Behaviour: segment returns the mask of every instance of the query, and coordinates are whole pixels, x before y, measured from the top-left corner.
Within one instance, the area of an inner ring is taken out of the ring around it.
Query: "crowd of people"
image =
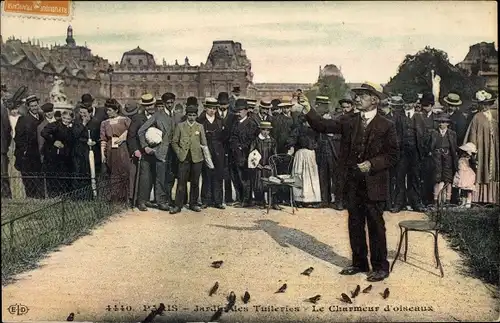
[[[189,97],[183,105],[176,104],[175,93],[164,93],[160,99],[145,93],[138,102],[130,101],[123,105],[113,98],[107,99],[103,107],[98,107],[91,94],[84,94],[73,111],[56,112],[52,103],[41,104],[35,94],[14,101],[2,84],[2,197],[12,198],[9,177],[18,170],[23,180],[26,197],[44,198],[43,186],[36,174],[52,173],[66,178],[67,174],[89,175],[92,171],[88,152],[93,151],[97,181],[102,175],[123,180],[129,185],[119,185],[111,191],[112,199],[129,199],[142,212],[152,207],[178,214],[184,207],[197,212],[207,207],[223,209],[228,205],[246,208],[266,206],[266,182],[261,179],[273,176],[272,156],[279,154],[293,156],[293,164],[289,173],[300,183],[293,188],[294,202],[300,207],[345,209],[348,198],[345,189],[349,182],[346,157],[351,149],[360,148],[358,143],[346,143],[341,133],[326,133],[312,127],[300,104],[306,98],[299,89],[295,97],[249,99],[241,97],[239,88],[235,87],[231,93],[221,92],[217,98],[206,98],[200,106],[196,97]],[[398,155],[389,168],[387,202],[384,208],[396,213],[409,207],[416,211],[423,211],[437,199],[437,193],[449,182],[454,187],[447,192],[448,202],[466,207],[474,203],[498,203],[498,117],[494,94],[482,89],[475,94],[473,107],[464,107],[459,93],[448,93],[442,100],[442,107],[430,91],[416,96],[393,94],[381,99],[373,114],[378,114],[395,124],[394,138],[384,138],[397,141]],[[338,108],[332,111],[329,97],[316,96],[314,107],[320,118],[346,122],[358,114],[362,98],[355,94],[338,101]],[[288,190],[276,189],[271,196],[272,208],[280,210],[280,204],[291,203]],[[48,196],[62,194],[61,186],[47,181]],[[72,190],[89,182],[66,179]],[[369,135],[367,145],[382,145],[371,141]]]

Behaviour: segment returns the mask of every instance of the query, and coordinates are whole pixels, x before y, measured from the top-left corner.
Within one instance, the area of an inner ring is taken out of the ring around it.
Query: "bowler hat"
[[[81,98],[81,102],[84,104],[89,104],[93,103],[94,99],[91,94],[87,93],[85,94],[83,94]]]
[[[271,101],[267,98],[264,98],[260,100],[259,104],[259,108],[264,109],[271,109],[272,107]]]
[[[383,99],[387,97],[387,96],[383,91],[383,87],[379,84],[367,81],[366,81],[359,87],[357,87],[350,90],[353,92],[363,92],[367,91],[373,94],[374,94],[381,99]]]
[[[423,106],[427,106],[436,104],[435,103],[435,98],[433,94],[434,93],[429,92],[425,92],[422,94],[422,98],[420,100],[420,104]]]
[[[246,110],[248,110],[248,103],[246,99],[240,98],[235,101],[235,111]]]
[[[353,100],[352,100],[351,96],[347,95],[346,96],[338,101],[338,102],[341,106],[342,103],[346,103],[353,104]]]
[[[406,103],[405,102],[401,96],[393,96],[388,99],[388,104],[392,106],[402,106]]]
[[[41,106],[41,110],[45,113],[52,112],[54,111],[54,105],[51,103],[46,103]]]
[[[401,96],[404,102],[408,104],[418,102],[420,98],[418,97],[420,96],[413,92],[406,92]]]
[[[161,97],[161,98],[163,102],[167,102],[169,100],[175,100],[176,98],[175,94],[174,94],[170,92],[168,92],[164,93]]]
[[[197,114],[198,112],[198,106],[194,105],[188,105],[186,108],[186,114],[191,114],[193,113]]]
[[[229,104],[229,94],[226,92],[220,92],[217,99],[219,104],[221,105],[225,105]]]
[[[316,98],[315,103],[318,104],[329,104],[330,102],[330,100],[328,96],[316,96]]]
[[[148,93],[141,95],[140,105],[145,106],[154,105],[156,102],[156,100],[152,94]]]
[[[26,104],[28,104],[32,102],[39,102],[39,100],[36,95],[31,95],[27,97],[24,100]]]
[[[186,106],[191,106],[189,105],[198,106],[198,101],[196,97],[192,96],[191,96],[187,98],[186,102]]]
[[[210,107],[217,108],[219,104],[217,99],[216,99],[212,97],[209,97],[205,99],[204,106],[206,107]]]
[[[122,110],[122,114],[125,116],[129,116],[134,115],[137,113],[139,108],[136,102],[132,101],[128,101],[124,106]]]
[[[279,104],[281,103],[280,99],[275,99],[271,100],[272,109],[274,110],[279,109]]]
[[[261,121],[259,125],[259,128],[262,129],[271,129],[273,128],[271,122],[267,121]]]
[[[240,93],[241,89],[240,91],[240,86],[234,86],[233,88],[233,92],[236,93]]]
[[[452,106],[460,106],[462,103],[461,99],[459,95],[459,94],[454,93],[450,93],[445,97],[444,96],[443,101],[448,104]]]

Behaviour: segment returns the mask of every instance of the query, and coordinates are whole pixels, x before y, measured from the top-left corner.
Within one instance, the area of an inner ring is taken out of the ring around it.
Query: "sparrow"
[[[66,320],[67,321],[74,321],[74,316],[75,314],[74,313],[70,313]]]
[[[282,285],[279,289],[279,290],[274,293],[283,293],[285,292],[287,288],[287,284],[286,283]]]
[[[219,285],[217,281],[211,289],[209,293],[209,296],[211,296],[216,293],[217,289],[218,291]]]
[[[382,296],[385,300],[386,299],[389,297],[390,293],[389,288],[386,288],[383,293]]]
[[[303,275],[310,276],[310,275],[314,269],[313,267],[309,267],[309,268],[305,270],[305,271],[301,273]]]
[[[236,300],[236,296],[234,292],[232,290],[227,298],[228,302],[228,303],[226,307],[225,312],[228,312],[235,304]]]
[[[369,285],[369,286],[364,289],[363,289],[362,293],[369,293],[371,291],[372,287],[372,285]]]
[[[347,294],[343,293],[341,295],[341,300],[346,303],[352,304],[352,301]]]
[[[359,293],[361,288],[360,289],[360,285],[357,285],[356,289],[352,292],[351,293],[351,297],[354,298],[357,296],[358,296]]]
[[[309,298],[308,301],[315,304],[321,299],[321,295],[316,295],[316,296]]]
[[[212,262],[211,266],[214,268],[220,268],[222,266],[223,262],[221,259],[220,261],[216,261]]]
[[[222,307],[218,309],[216,313],[215,312],[213,316],[212,316],[210,321],[217,321],[221,316],[223,312],[223,308]]]
[[[243,300],[244,304],[247,304],[248,303],[250,299],[250,295],[248,291],[247,290],[242,298],[242,302]]]

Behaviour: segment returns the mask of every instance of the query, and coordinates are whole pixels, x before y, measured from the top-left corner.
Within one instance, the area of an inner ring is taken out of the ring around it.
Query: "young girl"
[[[470,142],[466,144],[459,147],[459,153],[458,170],[455,175],[453,181],[453,186],[459,188],[461,193],[460,206],[463,207],[470,208],[472,200],[472,194],[475,189],[476,174],[475,172],[476,166],[476,162],[474,156],[476,154],[477,150],[476,146]]]

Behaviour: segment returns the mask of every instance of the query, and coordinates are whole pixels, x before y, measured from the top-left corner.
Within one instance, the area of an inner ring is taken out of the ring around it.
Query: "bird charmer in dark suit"
[[[147,155],[155,156],[154,162],[156,165],[156,175],[154,188],[156,201],[160,210],[169,211],[172,203],[172,188],[167,185],[167,154],[168,154],[174,128],[174,121],[170,110],[165,109],[156,111],[154,115],[150,118],[139,128],[138,133],[141,147]],[[151,127],[155,127],[163,132],[162,142],[154,148],[149,147],[145,137],[146,131]],[[142,96],[141,101],[141,105],[155,104],[155,98],[150,94]],[[148,159],[144,158],[143,162],[148,163]]]
[[[347,175],[344,187],[349,217],[348,222],[350,241],[352,252],[352,265],[343,269],[339,274],[350,275],[369,271],[368,250],[366,243],[365,222],[368,226],[372,272],[368,274],[367,280],[373,282],[382,280],[389,276],[389,264],[387,260],[387,247],[385,223],[383,217],[383,211],[388,195],[389,170],[398,160],[398,145],[395,124],[377,113],[377,107],[384,96],[381,85],[366,82],[360,87],[352,90],[356,95],[355,102],[360,113],[352,118],[338,119],[322,119],[318,113],[310,108],[309,102],[302,95],[299,99],[307,112],[306,118],[312,128],[320,133],[338,133],[342,134],[341,144],[345,155],[342,159]]]

